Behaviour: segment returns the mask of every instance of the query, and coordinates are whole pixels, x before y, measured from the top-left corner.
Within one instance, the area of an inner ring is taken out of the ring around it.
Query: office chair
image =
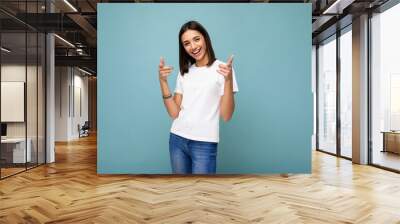
[[[84,125],[80,127],[79,123],[78,126],[79,134],[79,138],[82,137],[86,137],[90,134],[88,133],[90,128],[89,121],[85,121]]]

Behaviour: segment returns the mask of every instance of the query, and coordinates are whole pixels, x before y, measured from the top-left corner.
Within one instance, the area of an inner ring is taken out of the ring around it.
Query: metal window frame
[[[337,31],[333,34],[320,41],[319,42],[316,47],[316,107],[316,151],[322,152],[331,155],[348,160],[352,161],[352,158],[342,155],[341,144],[341,126],[340,107],[341,99],[340,95],[341,91],[340,86],[341,82],[340,47],[340,37],[348,32],[352,30],[348,28],[353,24],[351,23],[341,28],[337,25]],[[320,44],[330,39],[335,35],[335,38],[329,41],[336,41],[336,152],[334,153],[328,151],[323,149],[319,148],[319,110],[321,109],[319,105],[319,96],[320,92],[319,85],[319,59],[320,59],[318,51]]]

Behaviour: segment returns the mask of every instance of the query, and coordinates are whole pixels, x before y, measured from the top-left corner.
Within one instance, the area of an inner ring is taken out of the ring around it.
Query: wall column
[[[352,30],[352,49],[353,53],[352,58],[352,93],[353,97],[352,102],[352,162],[359,164],[368,164],[368,15],[365,14],[353,19]]]

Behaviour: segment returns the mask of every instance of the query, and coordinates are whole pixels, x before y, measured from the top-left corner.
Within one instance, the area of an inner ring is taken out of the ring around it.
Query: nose
[[[195,49],[196,46],[195,43],[191,42],[193,43],[190,44],[191,50]]]

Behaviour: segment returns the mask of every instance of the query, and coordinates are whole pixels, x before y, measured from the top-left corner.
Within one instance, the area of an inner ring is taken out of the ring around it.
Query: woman
[[[173,173],[180,174],[215,174],[216,170],[216,163],[217,147],[219,140],[219,117],[221,116],[225,122],[229,121],[233,114],[235,106],[233,92],[237,92],[238,90],[234,71],[232,67],[233,55],[229,58],[226,64],[216,59],[214,53],[209,35],[203,26],[195,21],[189,21],[182,26],[179,35],[179,57],[180,69],[177,79],[174,97],[169,90],[167,79],[168,75],[174,70],[171,66],[166,66],[163,58],[160,59],[159,68],[159,80],[165,106],[169,114],[174,119],[170,132],[169,146],[171,163]]]

